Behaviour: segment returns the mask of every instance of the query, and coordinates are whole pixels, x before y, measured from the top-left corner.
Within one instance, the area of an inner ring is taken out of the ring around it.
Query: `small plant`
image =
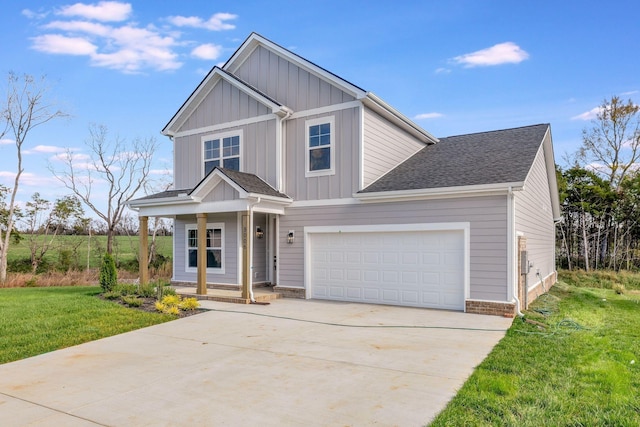
[[[38,285],[38,281],[36,276],[33,276],[25,282],[25,286],[28,287],[37,287]]]
[[[102,294],[103,298],[110,300],[114,300],[119,298],[122,296],[119,292],[115,291],[107,291],[109,292],[105,292]]]
[[[181,310],[177,307],[179,306],[171,305],[173,306],[167,306],[163,312],[167,314],[175,315],[179,315],[180,311]]]
[[[132,296],[139,295],[138,292],[138,288],[135,284],[119,283],[112,288],[113,293],[114,292],[118,292],[121,296]]]
[[[169,286],[163,286],[163,290],[162,292],[163,296],[173,296],[177,295],[175,289]]]
[[[615,284],[612,286],[612,290],[616,292],[616,294],[618,294],[620,295],[625,293],[625,286],[622,284]]]
[[[122,297],[122,299],[123,303],[131,307],[140,307],[142,304],[142,299],[136,296],[131,295],[127,295]]]
[[[166,295],[162,298],[161,302],[166,305],[168,306],[175,305],[173,306],[177,306],[179,305],[181,301],[181,297],[178,295]]]
[[[109,253],[105,253],[100,270],[99,281],[100,285],[105,292],[111,291],[115,287],[117,283],[117,271],[114,259]]]
[[[140,283],[137,287],[137,295],[138,295],[143,298],[149,298],[156,297],[156,288],[154,284],[152,283]]]
[[[155,307],[157,311],[162,312],[164,312],[167,307],[166,305],[159,301],[156,301],[155,303]]]
[[[200,305],[200,304],[196,298],[185,298],[179,303],[178,307],[183,310],[187,311],[191,311],[197,309]]]

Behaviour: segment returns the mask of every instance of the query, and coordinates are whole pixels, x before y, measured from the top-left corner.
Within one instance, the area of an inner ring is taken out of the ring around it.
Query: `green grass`
[[[610,289],[582,288],[559,282],[550,292],[537,300],[526,313],[526,317],[548,325],[545,330],[516,318],[505,337],[479,366],[442,413],[432,422],[431,426],[485,426],[489,425],[516,426],[634,426],[640,425],[640,310],[640,293],[634,291],[619,295]]]
[[[90,268],[99,268],[102,257],[106,249],[106,236],[91,236],[90,243],[88,236],[78,235],[63,235],[56,237],[55,241],[58,246],[69,250],[73,252],[74,262],[83,267],[86,267],[88,250],[90,250]],[[119,262],[126,262],[136,258],[138,250],[138,236],[115,236],[113,257]],[[29,244],[28,240],[29,236],[25,235],[23,240],[16,244],[12,243],[9,250],[8,257],[9,262],[18,259],[30,258]],[[172,259],[172,236],[157,236],[157,249],[159,254]],[[52,249],[47,254],[45,258],[54,265],[58,260],[59,249]]]
[[[18,288],[0,289],[0,364],[17,360],[90,341],[173,320],[175,316],[156,313],[150,313],[126,308],[114,302],[101,300],[97,296],[101,291],[99,287],[50,287],[46,288]]]

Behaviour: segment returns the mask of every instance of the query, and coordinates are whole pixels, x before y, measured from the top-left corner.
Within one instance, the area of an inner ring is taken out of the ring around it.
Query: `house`
[[[438,139],[372,93],[368,92],[265,38],[253,32],[222,67],[214,67],[162,130],[174,144],[174,189],[131,201],[140,216],[142,247],[146,247],[146,225],[148,217],[158,216],[174,218],[174,283],[197,285],[197,293],[206,293],[206,287],[241,288],[248,299],[254,286],[269,284],[286,296],[446,309],[511,316],[556,282],[554,224],[560,215],[550,125],[544,124]],[[141,269],[141,278],[146,279],[146,268]]]

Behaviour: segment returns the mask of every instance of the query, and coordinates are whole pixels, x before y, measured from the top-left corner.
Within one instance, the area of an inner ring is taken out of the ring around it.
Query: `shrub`
[[[138,290],[137,286],[135,284],[121,283],[116,283],[116,284],[112,289],[113,292],[119,293],[119,295],[124,296],[134,296],[138,295],[137,289]]]
[[[115,262],[113,258],[110,253],[105,253],[100,270],[99,281],[100,285],[105,292],[111,291],[117,283],[117,272]]]
[[[179,315],[180,311],[180,310],[177,306],[173,305],[171,306],[167,306],[163,312],[167,314],[178,315]]]
[[[167,295],[162,298],[161,302],[166,305],[169,306],[173,305],[176,306],[181,302],[181,297],[178,295]]]
[[[137,286],[137,294],[141,297],[145,298],[149,298],[156,297],[156,286],[152,283],[148,283],[144,284],[142,283]]]
[[[121,297],[122,296],[119,292],[115,291],[107,291],[109,292],[104,292],[102,295],[103,298],[111,300],[117,299]]]
[[[25,282],[25,287],[37,287],[38,285],[38,281],[36,276],[33,276]]]
[[[142,305],[142,301],[139,297],[132,295],[127,295],[122,297],[122,302],[131,307],[139,307]]]
[[[625,286],[621,284],[614,284],[612,287],[612,288],[618,295],[624,294],[625,290]]]
[[[166,310],[166,305],[159,301],[156,301],[155,303],[155,307],[157,311],[164,312],[165,308]]]
[[[177,294],[174,288],[173,288],[169,286],[163,286],[162,289],[162,295],[165,296],[176,296]]]
[[[194,310],[200,306],[200,304],[196,298],[185,298],[179,303],[178,307],[183,310]]]

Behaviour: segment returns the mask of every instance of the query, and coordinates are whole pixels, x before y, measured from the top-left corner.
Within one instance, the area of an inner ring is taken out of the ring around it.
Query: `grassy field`
[[[24,288],[0,289],[0,349],[0,363],[5,363],[94,340],[122,333],[175,319],[175,316],[157,313],[150,313],[126,308],[114,302],[102,300],[95,296],[100,293],[100,287],[52,287],[48,288]]]
[[[553,287],[550,293],[539,298],[526,313],[526,318],[545,324],[543,328],[516,319],[505,337],[479,366],[443,412],[432,422],[431,426],[485,426],[489,425],[514,426],[640,426],[640,401],[637,396],[640,389],[640,291],[627,291],[621,294],[607,288],[619,279],[608,277],[613,283],[604,285],[595,279],[587,281],[590,285],[599,284],[597,288],[578,287],[562,282]]]
[[[65,249],[71,252],[73,262],[79,266],[86,267],[87,263],[87,254],[89,253],[89,260],[90,268],[98,268],[106,248],[106,236],[85,236],[69,236],[65,235],[56,237],[56,247],[50,250],[45,257],[50,264],[56,264],[59,260],[60,249]],[[136,258],[138,250],[138,236],[116,236],[114,246],[114,256],[118,262],[126,262]],[[16,260],[30,257],[28,237],[27,235],[21,242],[16,244],[11,244],[8,255],[8,263]],[[157,239],[157,245],[158,253],[168,258],[172,258],[172,236],[159,236]]]

